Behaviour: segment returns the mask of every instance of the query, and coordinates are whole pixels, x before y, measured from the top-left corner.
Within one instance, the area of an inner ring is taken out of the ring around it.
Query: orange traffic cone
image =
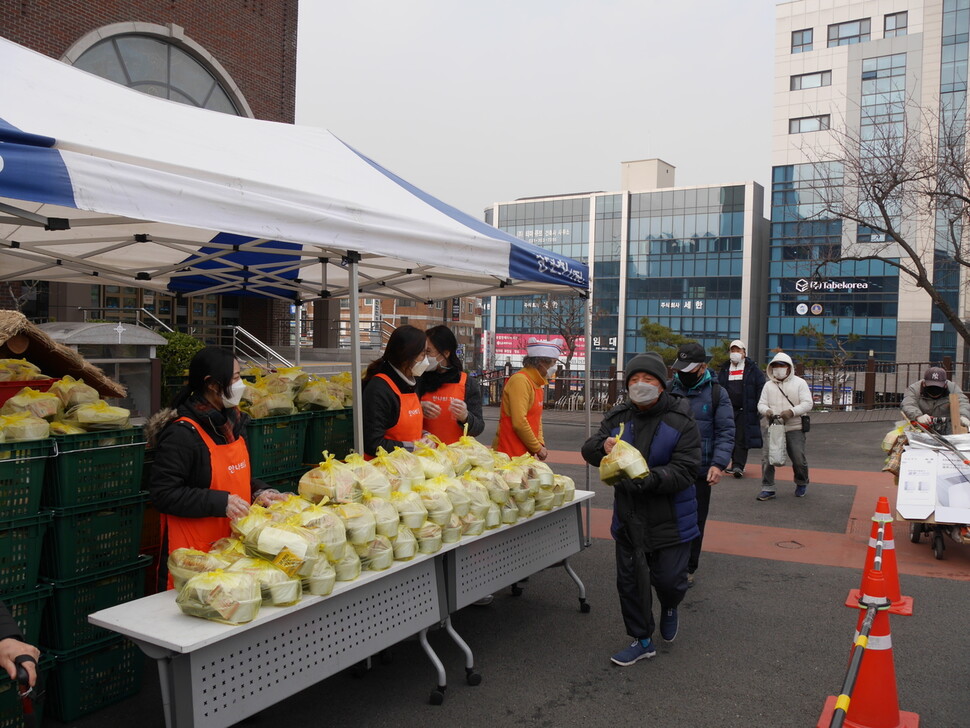
[[[890,613],[908,616],[913,615],[913,598],[901,595],[892,524],[893,519],[887,497],[879,497],[872,519],[871,533],[863,573],[863,581],[870,570],[874,568],[882,571],[886,581],[888,596],[891,601]],[[882,556],[881,564],[875,564],[876,550],[879,527],[881,523],[885,523],[883,535]],[[862,589],[853,589],[848,593],[845,606],[852,608],[858,607]]]
[[[889,619],[889,599],[887,595],[886,580],[879,570],[868,570],[863,583],[862,596],[857,606],[865,610],[871,605],[882,605],[875,617],[868,639],[864,642],[865,650],[851,696],[828,696],[816,728],[829,728],[834,710],[839,709],[845,711],[845,728],[919,728],[919,715],[899,710]],[[856,632],[857,641],[865,618],[864,610],[859,616]]]

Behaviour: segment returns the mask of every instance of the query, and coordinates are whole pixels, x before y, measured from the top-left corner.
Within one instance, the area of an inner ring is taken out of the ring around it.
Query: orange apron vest
[[[387,382],[391,389],[398,397],[400,401],[399,417],[395,424],[385,432],[385,439],[406,442],[412,442],[420,439],[423,434],[423,416],[418,395],[414,393],[402,393],[392,379],[383,373],[374,375]],[[365,454],[365,459],[370,460],[374,456],[370,454]]]
[[[202,439],[209,452],[212,476],[209,489],[223,491],[242,497],[247,503],[251,501],[251,477],[249,456],[245,441],[241,437],[226,445],[217,445],[205,431],[190,419],[183,417],[175,422],[188,422]],[[210,517],[192,518],[161,514],[162,534],[167,532],[169,553],[178,548],[189,548],[207,551],[216,540],[230,535],[229,519],[225,517]],[[169,574],[168,588],[172,588],[172,578]]]
[[[511,419],[502,406],[499,420],[497,443],[495,449],[514,457],[528,452],[526,447],[515,433]],[[541,419],[544,397],[544,387],[535,384],[530,378],[530,383],[534,390],[534,401],[525,418],[533,432],[537,437],[540,430]],[[520,372],[512,376],[528,376]]]
[[[451,398],[459,399],[465,401],[467,373],[462,371],[458,382],[444,384],[434,392],[428,392],[421,396],[421,401],[433,402],[441,407],[442,412],[436,419],[424,419],[424,429],[437,437],[446,444],[451,444],[457,441],[463,434],[464,429],[448,410]]]

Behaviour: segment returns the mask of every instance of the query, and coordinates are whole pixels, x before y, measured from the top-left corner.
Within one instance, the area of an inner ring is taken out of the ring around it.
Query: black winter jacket
[[[20,628],[12,616],[8,608],[0,601],[0,640],[9,638],[13,638],[18,640],[23,641],[23,635]]]
[[[628,401],[618,405],[605,415],[598,431],[582,446],[583,459],[597,467],[605,454],[603,444],[606,439],[617,435],[620,423],[625,423],[623,439],[634,445],[646,457],[650,472],[646,478],[622,481],[615,486],[614,515],[611,531],[615,539],[628,547],[649,552],[693,540],[698,534],[694,480],[701,455],[701,441],[689,404],[685,399],[664,392],[652,408],[643,411]]]
[[[148,488],[153,505],[161,513],[190,518],[207,517],[225,517],[229,492],[210,489],[212,474],[208,449],[196,431],[186,423],[173,422],[176,417],[188,417],[208,434],[216,444],[228,444],[219,427],[227,416],[233,419],[233,434],[245,438],[245,428],[250,416],[234,408],[220,412],[216,410],[198,411],[188,402],[180,407],[157,437],[157,443]],[[261,481],[252,477],[251,484],[253,496],[268,486]]]
[[[403,446],[403,442],[385,439],[386,432],[396,424],[400,415],[400,400],[384,379],[375,376],[364,383],[362,395],[363,405],[363,438],[364,452],[369,455],[376,455],[378,446],[390,452],[397,446]],[[415,393],[415,387],[404,381],[391,365],[383,362],[378,372],[390,377],[402,394]]]
[[[474,437],[482,433],[485,425],[482,410],[482,400],[481,389],[477,379],[470,376],[466,377],[465,402],[468,413],[466,421],[468,428],[467,435]],[[438,370],[426,372],[416,380],[416,390],[419,398],[428,392],[434,392],[444,384],[457,383],[462,373],[459,369],[450,368],[443,370]]]
[[[757,407],[766,378],[764,373],[751,358],[745,356],[742,380],[742,399],[741,408],[744,414],[743,420],[746,445],[748,449],[762,448],[763,444],[760,417]],[[730,362],[719,371],[718,380],[721,386],[730,392],[729,377]]]

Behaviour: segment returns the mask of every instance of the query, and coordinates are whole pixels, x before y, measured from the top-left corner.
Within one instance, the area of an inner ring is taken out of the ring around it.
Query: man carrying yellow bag
[[[589,464],[596,466],[616,447],[618,435],[644,455],[650,474],[637,478],[621,477],[614,481],[615,496],[611,532],[615,541],[617,585],[624,624],[634,643],[610,657],[613,664],[628,666],[657,654],[651,637],[656,626],[652,610],[652,584],[661,606],[660,633],[666,641],[676,638],[679,626],[677,609],[688,588],[687,570],[692,540],[699,534],[693,479],[701,456],[699,434],[687,400],[665,393],[667,368],[659,354],[651,352],[635,356],[624,369],[628,398],[605,415],[598,432],[583,445],[582,454]]]

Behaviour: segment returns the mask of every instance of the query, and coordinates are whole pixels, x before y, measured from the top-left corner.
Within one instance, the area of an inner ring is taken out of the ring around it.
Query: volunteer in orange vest
[[[447,326],[439,325],[425,331],[427,337],[426,354],[430,361],[429,369],[417,380],[417,392],[421,401],[424,418],[424,429],[448,444],[456,442],[462,435],[466,424],[468,436],[478,436],[484,429],[481,391],[477,381],[469,377],[456,353],[458,345],[455,335]]]
[[[530,453],[540,460],[545,460],[547,455],[542,428],[542,413],[545,387],[558,366],[561,350],[559,341],[541,341],[532,336],[527,345],[522,369],[508,379],[503,390],[498,431],[493,445],[494,449],[512,456]]]
[[[146,428],[149,444],[155,443],[155,455],[148,486],[153,506],[161,513],[162,553],[167,554],[179,548],[209,549],[212,543],[230,534],[230,520],[245,517],[255,494],[257,503],[265,505],[285,497],[252,476],[244,429],[250,417],[237,408],[245,386],[239,375],[239,364],[230,350],[207,346],[196,354],[190,363],[188,383],[176,397],[172,409],[162,410],[151,418]]]
[[[426,337],[424,332],[414,326],[404,325],[393,330],[382,356],[369,365],[364,376],[362,400],[364,453],[368,458],[376,455],[379,446],[390,453],[397,445],[412,452],[415,442],[424,435],[422,407],[415,389],[416,381],[429,367],[431,361],[426,355]]]

